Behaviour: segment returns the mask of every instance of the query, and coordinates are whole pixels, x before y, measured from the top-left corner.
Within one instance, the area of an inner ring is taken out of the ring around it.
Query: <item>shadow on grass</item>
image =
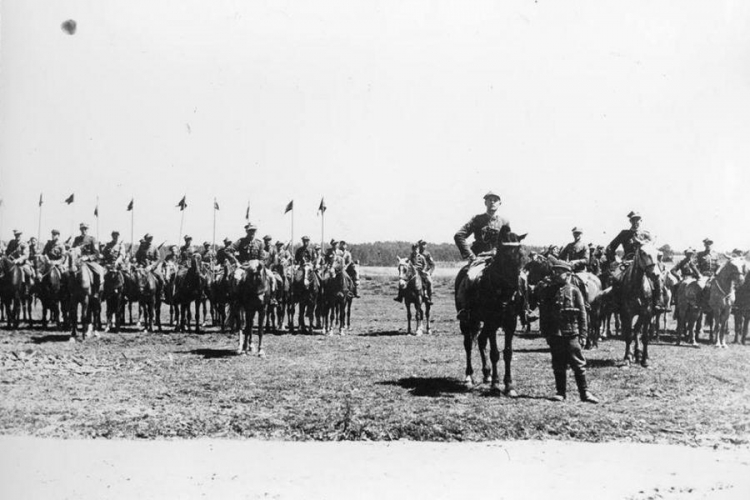
[[[462,383],[455,379],[443,377],[408,377],[393,381],[389,381],[377,382],[381,385],[386,385],[399,386],[405,389],[408,389],[411,395],[421,397],[438,397],[449,394],[462,393],[467,392],[465,387]]]
[[[383,331],[367,332],[360,334],[360,336],[369,337],[394,336],[405,336],[403,337],[410,336],[406,332],[402,331],[391,330],[389,331]]]
[[[62,333],[58,334],[51,334],[40,336],[32,337],[31,340],[34,344],[40,344],[54,342],[65,342],[69,341],[70,337],[70,333]]]
[[[549,353],[551,349],[547,348],[529,348],[527,349],[514,349],[513,352],[516,353]]]
[[[586,368],[600,368],[617,367],[619,362],[614,359],[586,359]]]
[[[237,356],[236,350],[232,349],[221,349],[203,348],[187,351],[191,354],[201,356],[205,359],[213,359],[229,357]]]

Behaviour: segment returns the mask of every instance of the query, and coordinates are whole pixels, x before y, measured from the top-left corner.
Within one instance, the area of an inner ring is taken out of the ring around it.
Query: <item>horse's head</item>
[[[634,260],[634,265],[646,274],[655,277],[658,272],[657,264],[658,262],[658,251],[653,243],[649,241],[643,241],[638,247],[635,253]]]
[[[529,257],[529,261],[526,267],[528,271],[528,283],[533,286],[540,282],[543,279],[551,274],[551,264],[549,258],[539,253],[536,253]]]
[[[496,254],[490,266],[508,287],[514,290],[518,289],[518,282],[521,271],[528,261],[528,256],[525,248],[521,242],[526,238],[527,234],[520,235],[506,230],[501,236],[496,248]]]
[[[296,271],[294,280],[298,283],[302,283],[305,288],[309,287],[313,280],[313,275],[314,271],[312,263],[305,263],[300,265],[299,265]]]
[[[717,279],[724,281],[724,283],[728,283],[735,287],[743,286],[748,270],[748,266],[746,260],[740,256],[725,255],[728,260],[717,273]]]
[[[399,288],[405,288],[408,282],[415,278],[417,274],[414,266],[408,258],[401,258],[397,256],[397,268],[399,280]]]

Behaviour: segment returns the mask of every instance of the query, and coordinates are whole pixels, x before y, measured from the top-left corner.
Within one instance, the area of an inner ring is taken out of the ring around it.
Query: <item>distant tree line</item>
[[[372,266],[391,266],[395,264],[397,257],[407,257],[411,252],[411,248],[412,242],[402,241],[377,241],[372,243],[350,244],[350,250],[354,259],[359,261],[361,265]],[[459,251],[454,243],[447,243],[433,244],[428,242],[426,248],[430,253],[435,261],[440,262],[459,262],[462,260]],[[532,246],[528,246],[528,250],[540,252],[543,247]]]

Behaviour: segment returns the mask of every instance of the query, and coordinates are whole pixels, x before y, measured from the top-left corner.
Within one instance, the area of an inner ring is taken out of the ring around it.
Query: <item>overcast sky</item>
[[[102,240],[116,227],[129,239],[131,215],[124,209],[134,196],[136,239],[149,230],[158,242],[178,239],[181,213],[174,205],[187,195],[184,230],[198,241],[212,238],[212,199],[218,199],[217,238],[242,236],[246,204],[261,233],[288,240],[292,214],[283,215],[285,204],[294,199],[294,235],[320,239],[320,218],[315,215],[321,196],[327,201],[326,235],[356,242],[399,239],[445,242],[473,215],[483,211],[482,195],[490,188],[503,196],[503,211],[517,232],[528,232],[531,243],[564,243],[574,225],[585,227],[584,239],[603,244],[628,225],[626,213],[637,209],[658,241],[681,249],[711,235],[720,249],[750,248],[750,211],[746,200],[750,181],[750,2],[740,0],[659,2],[647,1],[334,1],[56,1],[6,0],[2,2],[0,97],[0,238],[7,239],[15,227],[37,234],[39,193],[44,192],[42,230],[45,240],[53,226],[67,233],[83,219],[96,228],[93,212],[98,195]],[[78,29],[72,36],[60,29],[65,19],[75,19]],[[76,200],[70,207],[61,202],[74,191]]]

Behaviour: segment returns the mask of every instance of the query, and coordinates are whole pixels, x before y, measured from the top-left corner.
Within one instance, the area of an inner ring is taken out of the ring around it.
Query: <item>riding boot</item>
[[[579,393],[581,401],[596,404],[600,401],[594,396],[588,390],[585,373],[575,373],[575,378]]]
[[[556,388],[556,394],[550,398],[553,401],[560,402],[566,400],[566,389],[567,381],[566,377],[567,375],[566,371],[554,371],[555,382]]]
[[[398,293],[397,297],[393,299],[394,301],[401,302],[403,301],[403,291],[401,287],[399,287]]]

